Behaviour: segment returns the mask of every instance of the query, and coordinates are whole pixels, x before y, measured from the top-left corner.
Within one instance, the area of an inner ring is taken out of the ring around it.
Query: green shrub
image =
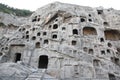
[[[30,16],[33,12],[28,10],[18,9],[13,8],[8,6],[4,4],[1,4],[0,2],[0,12],[2,12],[10,14],[15,14],[17,16],[21,16],[25,17],[26,16]]]

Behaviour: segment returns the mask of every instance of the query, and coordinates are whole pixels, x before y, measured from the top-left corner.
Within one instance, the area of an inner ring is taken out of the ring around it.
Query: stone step
[[[38,71],[34,72],[28,76],[29,77],[25,80],[41,80],[41,79],[45,72],[45,69],[39,69]]]

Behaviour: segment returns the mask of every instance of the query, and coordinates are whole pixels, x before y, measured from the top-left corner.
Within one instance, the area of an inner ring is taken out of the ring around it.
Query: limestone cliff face
[[[7,36],[8,37],[12,35],[21,25],[26,24],[26,23],[28,20],[28,18],[26,17],[19,17],[12,14],[8,14],[6,13],[0,12],[0,37],[1,39],[4,35],[6,37]]]
[[[23,17],[19,17],[12,14],[8,14],[6,13],[0,12],[0,22],[2,22],[6,25],[8,25],[12,24],[18,26],[25,24],[27,20],[27,18]]]
[[[46,79],[55,80],[106,80],[120,80],[120,26],[120,11],[119,11],[112,9],[104,9],[100,7],[98,8],[92,8],[88,7],[62,3],[58,2],[56,2],[47,5],[41,8],[40,8],[36,11],[32,15],[26,24],[22,25],[19,29],[18,28],[12,36],[4,39],[1,39],[1,47],[0,60],[3,65],[7,62],[12,62],[16,63],[21,61],[21,63],[32,67],[36,69],[38,71],[33,72],[27,74],[26,80],[35,80],[39,79],[42,80]],[[20,78],[16,80],[22,80]]]

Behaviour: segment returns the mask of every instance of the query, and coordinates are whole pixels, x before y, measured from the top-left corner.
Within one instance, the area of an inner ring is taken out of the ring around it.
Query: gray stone
[[[0,60],[1,64],[0,69],[0,76],[14,76],[12,77],[7,78],[0,77],[0,79],[7,80],[119,80],[120,76],[120,26],[120,11],[112,9],[104,9],[100,7],[96,8],[93,8],[84,6],[80,6],[71,4],[67,4],[58,2],[56,2],[47,5],[36,10],[27,21],[27,23],[22,23],[23,25],[16,29],[13,28],[13,33],[10,35],[5,35],[6,33],[1,37],[0,42]],[[17,79],[13,78],[17,76],[24,76],[24,77]],[[5,24],[7,24],[6,22],[8,21],[5,20]],[[11,62],[15,62],[13,63],[11,64]]]

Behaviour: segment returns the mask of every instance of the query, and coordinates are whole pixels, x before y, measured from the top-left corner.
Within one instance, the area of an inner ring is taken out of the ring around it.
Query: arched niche
[[[47,69],[48,65],[48,56],[46,55],[43,55],[39,56],[38,68],[45,69]]]
[[[21,53],[16,53],[15,56],[15,62],[22,60],[21,59]]]
[[[73,29],[73,35],[78,35],[78,30],[77,29]]]
[[[120,32],[117,30],[106,30],[104,31],[105,37],[105,39],[108,40],[115,41],[120,40]]]
[[[97,32],[95,28],[91,27],[84,27],[83,30],[83,35],[97,35]]]
[[[36,48],[40,48],[40,42],[36,42],[35,46]]]

